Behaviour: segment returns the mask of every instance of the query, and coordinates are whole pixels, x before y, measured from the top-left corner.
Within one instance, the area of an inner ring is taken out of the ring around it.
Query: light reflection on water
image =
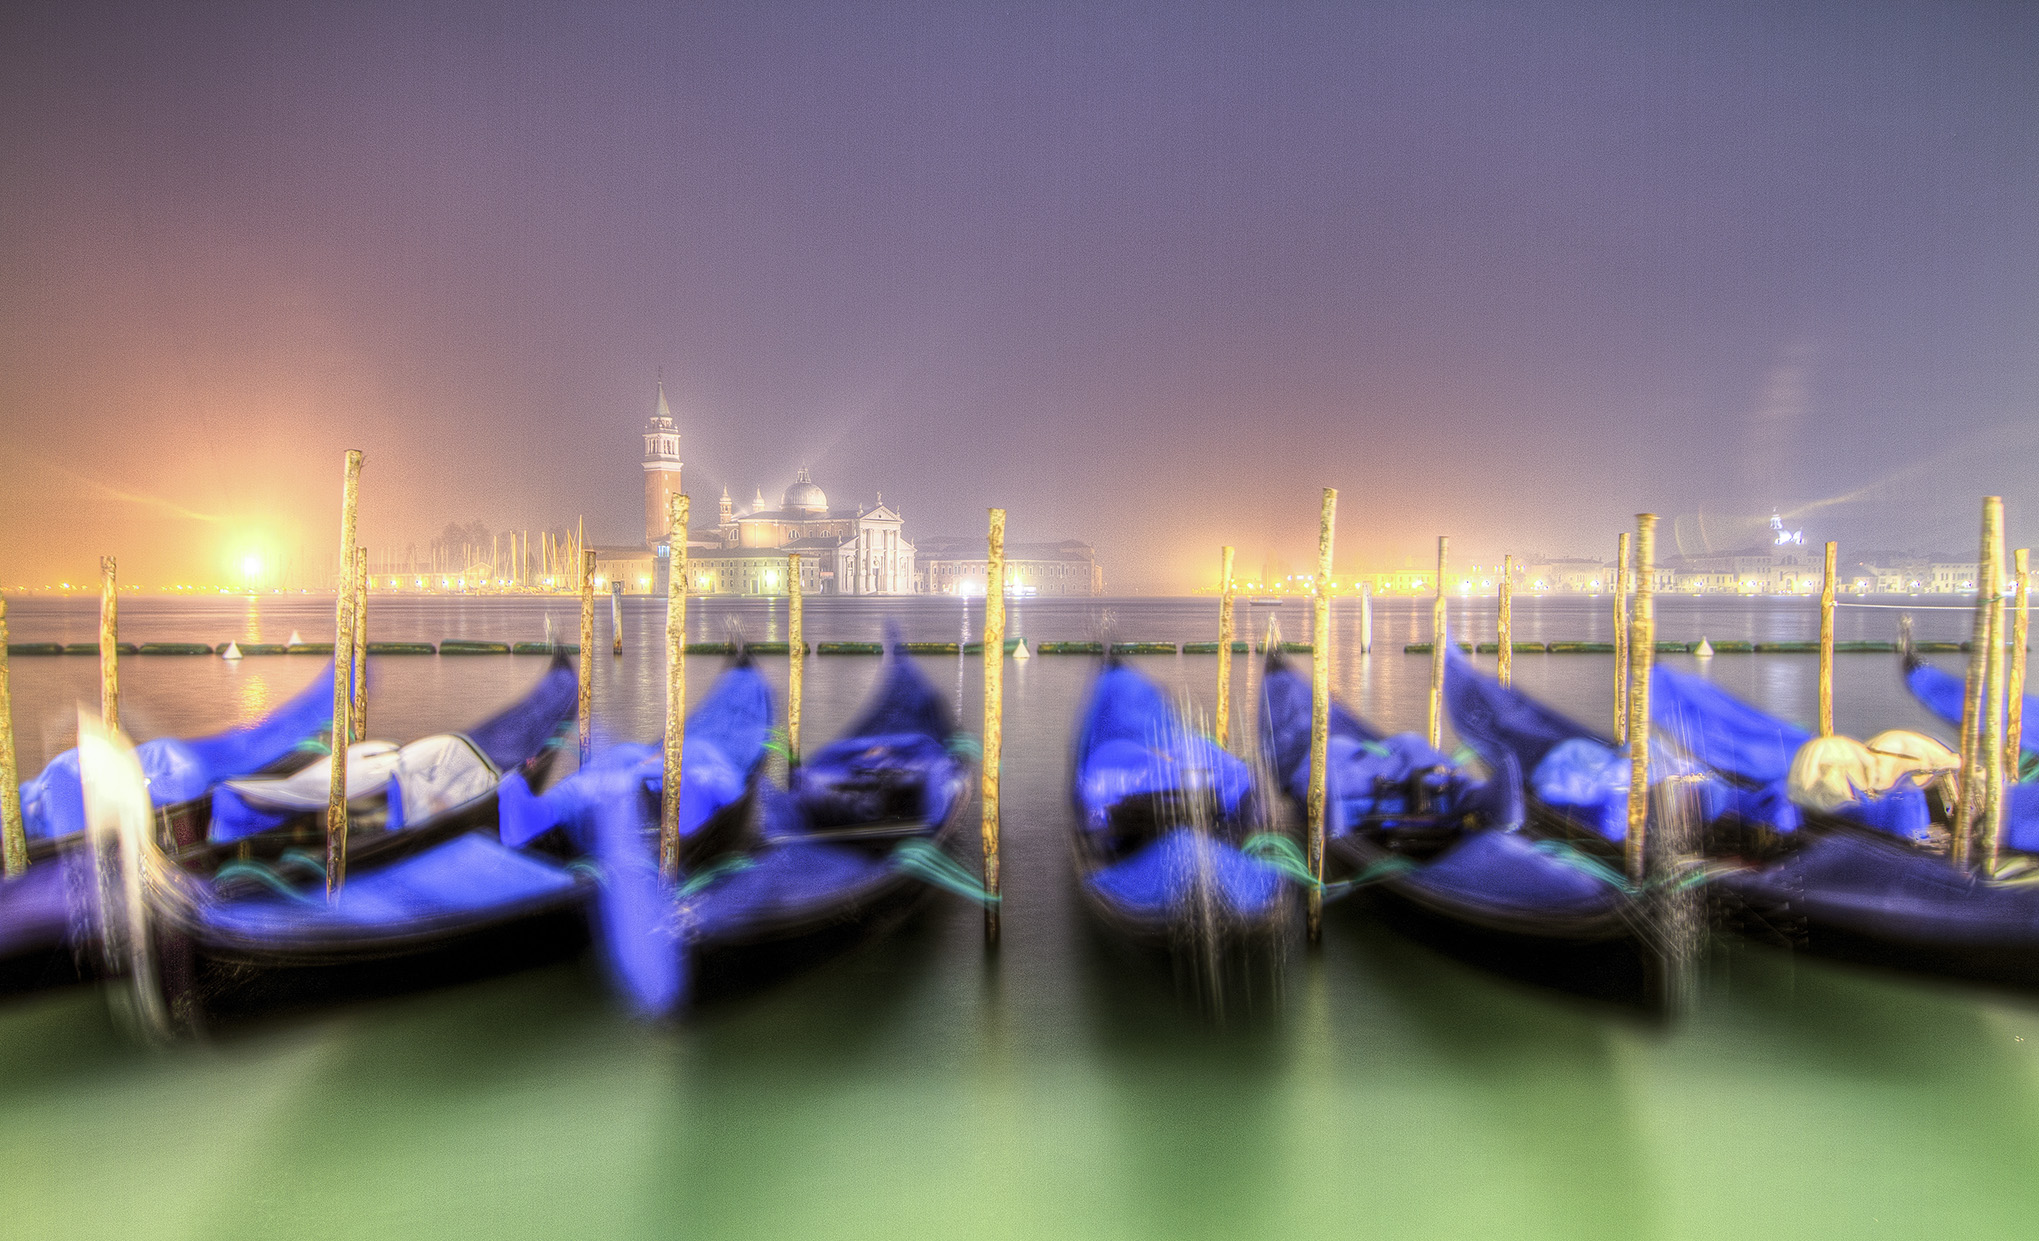
[[[1852,971],[1732,942],[1715,947],[1692,1019],[1677,1031],[1497,978],[1388,931],[1355,904],[1333,907],[1321,951],[1296,959],[1279,1018],[1218,1030],[1180,1010],[1158,972],[1119,956],[1076,915],[1067,841],[1069,728],[1093,661],[1048,655],[1008,668],[1004,946],[987,959],[977,910],[945,900],[908,932],[762,993],[710,1006],[676,1030],[641,1030],[618,1018],[581,965],[288,1020],[207,1046],[146,1055],[119,1041],[93,992],[0,1004],[0,1205],[23,1235],[383,1236],[402,1229],[438,1236],[1349,1236],[2028,1236],[2039,1189],[2019,1173],[2039,1151],[2039,1009],[2027,998]],[[320,659],[130,659],[123,671],[128,724],[141,736],[223,727],[316,677]],[[538,657],[378,659],[369,714],[375,734],[406,738],[471,722],[516,696],[545,666]],[[1357,657],[1356,610],[1338,609],[1335,681],[1361,711],[1400,728],[1421,728],[1429,660],[1399,647],[1428,637],[1426,602],[1377,600],[1375,656]],[[598,621],[596,711],[605,736],[651,738],[660,723],[662,613],[629,599],[624,658],[609,657],[606,608]],[[379,637],[528,639],[578,625],[572,603],[375,601]],[[96,692],[90,659],[14,659],[16,722],[30,771],[69,739],[71,704]],[[946,640],[982,632],[979,605],[811,600],[808,640],[872,640],[892,613],[913,639]],[[327,603],[176,614],[124,606],[131,641],[331,629]],[[1900,693],[1894,657],[1850,655],[1840,662],[1838,723],[1856,735],[1925,718]],[[1611,661],[1595,656],[1518,656],[1518,683],[1603,727],[1611,704]],[[1797,656],[1719,656],[1706,674],[1777,712],[1811,718],[1814,659]],[[1739,603],[1684,617],[1666,600],[1666,637],[1809,637],[1808,605]],[[875,658],[810,657],[805,736],[819,745],[854,713],[879,669]],[[1213,639],[1216,600],[1113,601],[1121,638]],[[1545,600],[1517,611],[1523,638],[1605,638],[1602,600]],[[1099,604],[1034,599],[1008,613],[1011,637],[1091,638]],[[1173,693],[1211,709],[1213,656],[1138,658]],[[696,602],[695,640],[719,638],[730,614],[767,639],[784,608]],[[16,641],[57,640],[92,623],[32,600],[12,605]],[[974,732],[982,680],[978,661],[929,656],[923,664],[955,692]],[[1464,633],[1491,639],[1492,609],[1453,608]],[[695,659],[689,691],[704,694],[719,660]],[[1240,634],[1257,638],[1267,610],[1241,608]],[[1285,632],[1306,636],[1307,613],[1281,608]],[[1241,701],[1252,660],[1235,659],[1235,701]]]

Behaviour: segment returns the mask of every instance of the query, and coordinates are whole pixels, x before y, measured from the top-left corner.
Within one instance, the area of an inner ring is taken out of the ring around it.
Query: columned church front
[[[702,531],[698,508],[691,517],[687,541],[690,594],[781,595],[788,593],[789,555],[798,553],[804,594],[892,595],[917,593],[915,547],[904,537],[902,516],[879,496],[874,504],[832,509],[824,492],[802,467],[776,508],[768,507],[760,489],[747,509],[736,510],[726,488],[720,498],[715,526]],[[665,589],[670,544],[661,506],[665,496],[680,491],[679,435],[661,387],[655,411],[645,433],[646,544],[656,559],[657,590]]]

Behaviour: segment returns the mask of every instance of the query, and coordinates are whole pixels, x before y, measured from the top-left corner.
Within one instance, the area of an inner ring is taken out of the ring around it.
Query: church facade
[[[775,506],[768,505],[760,488],[747,508],[738,509],[724,487],[712,526],[698,507],[691,513],[686,539],[689,593],[715,595],[786,595],[791,554],[799,554],[802,594],[896,595],[917,593],[916,548],[905,536],[902,514],[878,496],[873,504],[835,507],[804,466]],[[669,496],[681,492],[680,435],[661,386],[644,434],[645,549],[599,549],[617,554],[616,580],[635,583],[641,576],[652,589],[666,589],[672,533],[667,524]],[[639,560],[649,560],[649,573],[640,572]]]

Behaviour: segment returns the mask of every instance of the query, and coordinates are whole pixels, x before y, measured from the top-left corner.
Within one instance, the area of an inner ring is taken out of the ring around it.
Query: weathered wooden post
[[[1361,584],[1360,607],[1360,625],[1359,646],[1361,655],[1370,654],[1372,643],[1372,613],[1371,582]]]
[[[592,747],[592,703],[591,684],[593,664],[594,619],[593,588],[595,557],[591,551],[581,551],[578,556],[580,605],[578,661],[578,748],[580,765],[585,766],[590,762]]]
[[[612,656],[620,657],[624,653],[622,613],[622,581],[611,579],[610,588],[612,627]]]
[[[2027,648],[2029,641],[2029,594],[2030,584],[2029,549],[2019,548],[2014,554],[2014,587],[2016,594],[2010,657],[2010,675],[2006,694],[2007,714],[2004,752],[2008,784],[2018,784],[2022,765],[2023,705],[2028,663]],[[0,622],[4,622],[4,609],[0,609]],[[4,695],[4,685],[0,685],[0,695]]]
[[[1631,652],[1629,603],[1630,567],[1630,535],[1624,532],[1619,535],[1616,571],[1613,587],[1614,653],[1614,739],[1617,745],[1627,744],[1629,737],[1630,657]]]
[[[987,943],[995,946],[1000,936],[1000,824],[1000,770],[1002,751],[1002,718],[1003,648],[1005,624],[1004,585],[1004,541],[1006,512],[1002,509],[989,509],[989,525],[984,633],[984,703],[983,748],[980,791],[984,886],[991,900],[986,903],[985,928]]]
[[[13,876],[25,870],[28,864],[25,828],[20,805],[17,761],[13,739],[7,643],[6,604],[4,595],[0,595],[0,876]]]
[[[1233,575],[1234,547],[1225,545],[1221,551],[1221,570],[1215,735],[1221,746],[1230,746],[1230,689],[1232,644],[1234,637],[1234,592]]]
[[[1827,541],[1824,551],[1824,574],[1820,605],[1820,638],[1818,682],[1819,712],[1819,732],[1822,737],[1834,735],[1833,701],[1837,542]]]
[[[351,667],[354,620],[354,597],[349,574],[355,541],[359,477],[364,457],[359,449],[345,452],[340,540],[340,573],[337,592],[333,682],[332,739],[327,822],[326,885],[328,901],[336,900],[344,883],[348,837],[347,800],[347,749],[352,733],[352,700]]]
[[[1310,943],[1320,941],[1327,811],[1328,740],[1330,716],[1331,650],[1329,612],[1337,490],[1327,487],[1322,492],[1317,571],[1314,586],[1312,652],[1312,735],[1308,797],[1307,856],[1313,883],[1307,899],[1307,932]]]
[[[1988,766],[1982,739],[1990,695],[1988,682],[1989,650],[1992,641],[1990,604],[1993,549],[2000,546],[2001,497],[1984,497],[1977,571],[1977,593],[1964,691],[1964,711],[1960,739],[1961,778],[1950,852],[1954,865],[1965,868],[1972,864],[1976,833],[1987,813]]]
[[[691,500],[684,494],[672,494],[668,503],[668,576],[666,636],[667,679],[663,761],[663,781],[660,844],[660,873],[670,882],[678,879],[680,872],[681,827],[680,820],[686,704],[685,650],[688,579],[687,543]]]
[[[1653,598],[1655,514],[1637,514],[1638,527],[1634,546],[1634,605],[1628,644],[1630,681],[1626,688],[1630,776],[1627,829],[1624,850],[1629,881],[1639,886],[1648,880],[1646,854],[1649,800],[1650,681],[1655,643]]]
[[[1497,679],[1502,686],[1510,686],[1512,681],[1512,556],[1505,556],[1500,580],[1497,629],[1497,650],[1498,656]]]
[[[800,573],[800,553],[789,553],[788,579],[789,583],[789,658],[787,756],[789,769],[798,766],[800,761],[800,738],[804,675],[804,627],[802,583]]]
[[[115,556],[101,557],[102,587],[99,640],[99,663],[101,676],[100,713],[108,728],[116,731],[120,729],[118,710],[119,700],[117,570]]]
[[[1427,708],[1427,741],[1433,749],[1441,749],[1443,693],[1446,652],[1449,639],[1445,580],[1448,564],[1448,537],[1440,536],[1438,540],[1437,577],[1432,614],[1432,653]]]
[[[350,738],[354,741],[366,740],[366,715],[367,642],[366,637],[368,581],[367,549],[363,546],[355,549],[354,591],[355,595],[353,636],[351,652],[352,672],[352,693],[350,713]]]
[[[1989,598],[1989,650],[1985,673],[1985,708],[1979,742],[1985,765],[1983,874],[1994,876],[2007,825],[2007,794],[2004,762],[2007,619],[2004,586],[2006,563],[2001,500],[1996,499],[1995,537],[1989,549],[1989,560],[1983,585]]]

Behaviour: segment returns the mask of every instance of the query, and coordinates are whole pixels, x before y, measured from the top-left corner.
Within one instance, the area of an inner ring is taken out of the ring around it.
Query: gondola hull
[[[2039,987],[2039,887],[2031,883],[1998,883],[1956,870],[1942,857],[1856,829],[1840,828],[1822,832],[1793,854],[1760,870],[1722,876],[1714,886],[1725,923],[1749,938],[1870,966],[2024,987]]]

